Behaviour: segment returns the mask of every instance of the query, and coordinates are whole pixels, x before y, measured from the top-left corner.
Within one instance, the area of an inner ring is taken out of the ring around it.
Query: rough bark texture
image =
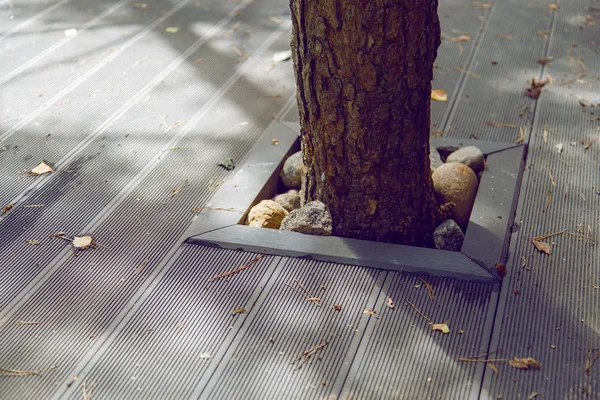
[[[440,39],[437,0],[291,0],[293,27],[291,44],[297,82],[297,97],[300,115],[303,157],[306,169],[303,184],[303,201],[320,200],[329,205],[333,220],[333,235],[415,245],[431,245],[435,206],[429,161],[430,96],[433,65]]]

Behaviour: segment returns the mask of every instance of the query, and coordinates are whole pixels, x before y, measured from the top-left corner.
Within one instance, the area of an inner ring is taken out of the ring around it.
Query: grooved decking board
[[[371,322],[340,397],[344,399],[414,399],[419,398],[434,399],[438,398],[459,399],[474,398],[478,392],[482,374],[481,365],[457,361],[457,357],[470,357],[486,351],[497,297],[497,289],[490,285],[463,282],[454,280],[429,277],[425,278],[435,293],[432,301],[425,284],[412,274],[389,273],[376,307],[377,317]],[[432,330],[429,324],[407,301],[413,304],[434,323],[447,323],[451,332],[447,334]],[[388,297],[394,301],[396,307],[392,310],[386,305]]]
[[[99,398],[188,398],[198,382],[220,362],[219,354],[226,349],[232,337],[250,314],[256,312],[253,306],[278,262],[279,257],[267,256],[256,262],[248,269],[230,278],[209,282],[209,278],[224,272],[234,270],[254,258],[256,254],[214,249],[184,245],[182,253],[132,317],[122,331],[110,344],[96,363],[81,376],[82,381],[98,383],[95,395]],[[67,393],[68,398],[80,399],[82,390],[80,382]],[[247,313],[236,314],[231,311],[240,307],[246,309]]]
[[[83,149],[79,159],[64,167],[28,199],[26,204],[46,204],[38,208],[16,208],[1,222],[0,235],[14,239],[0,245],[0,251],[11,261],[0,280],[12,281],[11,289],[0,292],[0,304],[5,305],[65,248],[65,242],[49,238],[54,232],[63,231],[71,235],[93,233],[100,241],[111,242],[103,236],[120,240],[112,230],[121,229],[125,232],[147,234],[149,224],[156,229],[162,224],[178,232],[183,231],[193,215],[192,208],[201,207],[226,175],[226,171],[216,165],[225,156],[240,161],[244,154],[291,95],[291,87],[287,85],[288,70],[275,68],[267,72],[271,55],[288,41],[284,30],[269,39],[276,41],[256,55],[257,63],[247,65],[250,70],[229,82],[233,86],[222,90],[216,86],[211,92],[200,94],[198,86],[182,91],[189,79],[186,75],[174,74],[114,124],[108,132]],[[127,207],[113,224],[99,232],[95,220],[105,218],[114,211],[112,204],[128,198]],[[272,31],[257,31],[251,47],[256,50]],[[160,114],[172,116],[168,121],[181,122],[167,133],[160,121]],[[182,183],[186,187],[172,199],[167,198]],[[283,98],[268,98],[272,90],[277,90]],[[29,239],[38,239],[41,245],[32,246],[25,243]],[[173,95],[165,104],[167,87]],[[129,194],[137,185],[141,185],[140,191]],[[189,136],[183,140],[176,140],[185,134]],[[155,164],[162,166],[152,173]],[[202,121],[199,126],[194,119]]]
[[[372,269],[297,259],[284,258],[272,278],[272,283],[249,317],[248,322],[238,336],[204,390],[198,392],[201,398],[211,399],[262,398],[311,399],[337,395],[368,321],[370,317],[362,312],[373,309],[385,272]],[[288,283],[301,291],[294,281],[300,282],[312,295],[320,298],[320,306],[311,302],[284,283]],[[328,343],[308,360],[298,360],[303,353],[324,342]],[[336,311],[332,308],[336,303],[341,305],[341,311]]]
[[[35,30],[40,25],[38,21],[42,20],[59,8],[69,5],[73,0],[41,0],[27,1],[5,0],[0,0],[0,41],[4,40],[13,35]]]
[[[112,333],[109,329],[115,322],[114,317],[143,293],[138,292],[144,283],[143,276],[133,272],[142,265],[146,277],[155,274],[154,269],[171,249],[181,244],[180,239],[193,214],[192,207],[203,206],[212,192],[212,187],[227,176],[227,172],[215,164],[225,155],[240,160],[253,142],[270,123],[271,115],[281,110],[291,95],[291,88],[277,100],[261,94],[260,87],[278,88],[289,71],[276,68],[266,72],[271,63],[271,55],[287,42],[286,27],[269,26],[268,34],[256,32],[256,50],[253,58],[240,65],[242,74],[227,81],[215,99],[205,107],[198,105],[196,109],[185,106],[185,94],[194,95],[193,91],[178,93],[181,103],[173,101],[167,111],[188,112],[188,124],[173,131],[163,142],[163,150],[155,153],[150,162],[129,176],[129,183],[102,209],[98,209],[86,216],[87,230],[104,246],[72,257],[67,249],[62,252],[35,277],[33,289],[19,295],[14,306],[4,310],[8,315],[6,323],[0,330],[0,336],[8,335],[0,359],[0,365],[51,364],[58,360],[63,366],[56,378],[65,386],[72,376],[77,376],[80,361],[92,355],[96,343],[87,336],[92,335],[101,341]],[[44,327],[54,327],[61,337],[69,339],[67,352],[63,344],[52,345],[57,337],[44,336],[28,338],[11,335],[15,320],[31,317],[43,319]],[[83,180],[88,194],[93,186],[103,181],[101,163],[83,170],[93,181]],[[46,393],[51,387],[49,381],[29,381],[26,393]],[[161,96],[150,97],[144,106],[145,111],[165,109],[165,104]],[[15,285],[23,281],[23,271],[13,267],[11,278]],[[80,215],[85,201],[91,199],[80,198],[78,208]],[[107,153],[114,155],[118,148],[117,143],[112,143],[113,147]],[[181,184],[186,184],[174,197],[168,198]],[[26,353],[14,352],[18,348],[28,348]],[[6,389],[12,393],[16,388],[12,386]],[[176,86],[177,81],[169,81],[170,85]],[[211,111],[210,118],[202,117]],[[63,223],[70,222],[66,215]],[[62,196],[58,201],[68,201]],[[268,11],[263,9],[265,19]]]
[[[538,104],[538,111],[529,149],[528,165],[516,220],[521,221],[519,230],[513,235],[512,258],[507,266],[509,274],[505,280],[505,309],[500,309],[491,350],[501,349],[493,356],[506,358],[532,356],[543,366],[539,371],[521,371],[502,365],[498,375],[488,372],[482,393],[492,398],[526,398],[536,392],[543,398],[580,399],[600,396],[600,364],[596,363],[587,374],[585,370],[589,348],[600,349],[600,266],[597,240],[600,220],[600,169],[600,149],[598,141],[586,151],[580,141],[587,142],[598,135],[595,108],[581,106],[577,97],[594,104],[600,103],[600,86],[598,82],[600,58],[594,45],[600,33],[597,25],[584,24],[585,16],[599,14],[586,12],[587,4],[576,1],[560,1],[548,54],[555,59],[546,66],[546,73],[554,78],[554,84],[545,87]],[[587,236],[576,236],[566,233],[544,241],[552,244],[552,254],[541,254],[533,247],[530,238],[563,230]],[[561,81],[569,81],[582,75],[581,62],[587,67],[587,76],[571,84],[561,86]],[[559,153],[555,145],[564,144],[563,152]],[[544,141],[544,129],[547,124],[547,133]]]
[[[494,126],[487,123],[515,125],[523,127],[525,135],[529,134],[535,102],[523,94],[532,78],[540,79],[541,65],[536,61],[543,58],[548,41],[543,33],[549,29],[553,13],[548,7],[550,2],[543,0],[526,1],[514,0],[494,1],[493,12],[478,47],[476,57],[469,74],[459,92],[460,101],[456,105],[445,129],[445,135],[449,137],[468,138],[472,136],[476,139],[513,143],[520,137],[519,129],[502,126]]]

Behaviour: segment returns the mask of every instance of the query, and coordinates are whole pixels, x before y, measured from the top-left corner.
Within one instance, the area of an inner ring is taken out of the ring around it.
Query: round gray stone
[[[476,173],[483,171],[485,164],[484,156],[481,150],[474,146],[465,146],[452,153],[447,157],[446,161],[447,163],[456,162],[463,164],[469,167]]]
[[[436,249],[452,251],[460,251],[464,240],[464,235],[461,229],[455,221],[451,219],[449,219],[440,224],[435,230],[433,236]]]
[[[283,184],[287,189],[301,189],[302,165],[303,167],[302,152],[300,151],[293,154],[289,157],[286,160],[280,174],[280,177]]]
[[[276,195],[272,200],[278,203],[285,209],[290,212],[300,207],[300,199],[298,190],[292,189],[286,192]]]
[[[332,220],[331,215],[326,205],[319,201],[314,201],[307,203],[302,207],[291,212],[285,217],[281,223],[280,230],[284,230],[302,233],[315,235],[330,236],[332,233]]]

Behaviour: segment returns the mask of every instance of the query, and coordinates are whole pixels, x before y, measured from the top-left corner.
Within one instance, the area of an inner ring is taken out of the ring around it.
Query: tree
[[[291,47],[296,76],[304,168],[302,202],[320,200],[328,205],[332,214],[334,235],[380,241],[422,246],[430,244],[434,226],[435,204],[429,157],[430,97],[433,66],[440,40],[440,31],[437,9],[438,0],[291,0],[293,28]]]

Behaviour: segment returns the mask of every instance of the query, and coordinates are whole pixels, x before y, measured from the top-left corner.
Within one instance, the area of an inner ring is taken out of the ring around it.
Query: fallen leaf
[[[431,92],[431,99],[435,101],[446,102],[447,102],[448,98],[448,96],[446,92],[442,89],[433,89]]]
[[[501,277],[503,278],[506,275],[507,271],[505,266],[501,263],[497,263],[495,266],[496,269],[500,276]]]
[[[391,309],[394,309],[395,307],[394,303],[391,297],[388,297],[386,303],[387,307]]]
[[[363,312],[363,314],[370,315],[375,315],[377,311],[373,310],[364,309]]]
[[[435,331],[439,331],[443,333],[444,334],[448,334],[450,331],[448,326],[446,325],[448,324],[431,324],[432,330]]]
[[[562,143],[560,143],[555,146],[559,154],[562,153],[562,152],[564,148],[564,144]]]
[[[492,363],[488,363],[490,364],[487,364],[494,373],[497,374],[499,373],[497,367]]]
[[[222,160],[216,165],[221,166],[224,168],[228,170],[232,170],[235,168],[235,164],[232,158],[225,158]]]
[[[271,16],[269,16],[269,20],[275,23],[280,24],[283,22],[281,19]]]
[[[31,176],[32,175],[40,175],[53,172],[54,171],[52,167],[44,162],[41,162],[41,163],[30,171]]]
[[[341,311],[342,307],[342,305],[340,304],[334,304],[332,308],[336,311]]]
[[[473,5],[478,8],[481,9],[488,9],[492,8],[493,5],[490,3],[473,2]]]
[[[462,35],[457,38],[457,41],[461,42],[470,41],[471,39],[471,37],[467,35]]]
[[[537,392],[532,392],[528,397],[528,398],[526,399],[531,400],[538,396],[540,394]]]
[[[212,355],[211,355],[208,353],[202,353],[199,357],[199,358],[204,359],[212,359]]]
[[[321,299],[317,297],[307,297],[307,301],[312,302],[313,302],[317,303],[321,301]]]
[[[548,8],[552,10],[556,10],[560,8],[559,7],[557,4],[556,4],[553,3],[549,4]]]
[[[529,357],[520,359],[514,356],[513,360],[509,361],[509,365],[519,369],[537,369],[541,368],[541,364],[536,360],[533,358]]]
[[[38,240],[34,239],[33,239],[26,240],[26,243],[32,245],[39,245],[40,242]]]
[[[237,308],[233,310],[232,309],[232,313],[236,314],[245,313],[248,311],[244,308],[240,307],[238,308]]]
[[[537,81],[533,77],[530,87],[526,89],[525,94],[528,97],[532,99],[537,100],[540,96],[542,92],[542,88],[549,82],[547,81]]]
[[[20,370],[4,368],[0,368],[0,375],[9,376],[20,376],[35,375],[39,374],[39,371],[35,370],[36,371]]]
[[[7,205],[2,208],[2,211],[6,213],[7,212],[13,208],[15,204],[11,203]]]
[[[141,9],[145,9],[149,6],[145,3],[134,3],[133,6],[135,8]]]
[[[271,140],[272,145],[276,145],[275,146],[279,144],[279,141],[276,139],[272,139],[272,142]]]
[[[273,54],[272,59],[275,62],[282,62],[290,59],[292,55],[291,50],[287,50],[283,51],[277,52]]]
[[[165,30],[166,33],[176,33],[178,32],[180,28],[178,27],[167,27]]]
[[[538,251],[548,254],[551,254],[551,245],[549,244],[538,240],[532,239],[532,242]]]
[[[93,241],[91,236],[87,236],[79,237],[75,236],[72,241],[73,246],[76,248],[81,249],[85,249],[91,246]]]

